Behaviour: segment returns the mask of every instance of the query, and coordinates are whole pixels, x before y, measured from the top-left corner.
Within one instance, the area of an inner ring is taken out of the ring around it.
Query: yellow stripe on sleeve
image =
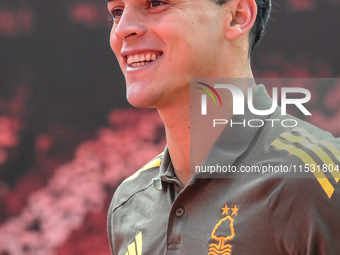
[[[317,165],[315,161],[304,151],[292,145],[283,143],[283,142],[278,140],[274,140],[271,144],[272,145],[279,149],[285,150],[291,154],[296,156],[302,160],[305,164],[312,165]],[[329,198],[331,198],[332,194],[334,193],[334,189],[333,187],[323,172],[315,171],[314,170],[314,175],[318,181],[321,186],[324,190]]]
[[[317,143],[321,144],[327,148],[329,150],[330,150],[333,155],[340,161],[340,152],[334,145],[329,142],[325,140],[320,141],[313,135],[308,133],[305,129],[298,127],[295,128],[291,130],[294,131],[296,131],[303,135],[305,137],[309,138],[313,143]]]
[[[132,242],[128,247],[128,254],[131,255],[136,255],[136,247],[135,242]]]
[[[314,152],[322,161],[327,167],[330,171],[329,166],[333,165],[332,166],[332,168],[330,172],[334,178],[336,182],[338,182],[340,178],[340,172],[333,170],[337,168],[337,166],[334,162],[318,145],[308,142],[308,140],[300,136],[295,136],[287,132],[280,134],[280,136],[291,142],[295,143],[299,143],[303,145]]]
[[[162,155],[164,154],[162,152],[161,154],[157,156],[154,160],[151,161],[135,173],[123,181],[123,182],[134,179],[139,176],[140,173],[146,170],[150,169],[154,167],[159,167],[161,164],[162,158],[157,158]]]
[[[135,237],[137,250],[137,255],[142,255],[142,232],[141,232]]]

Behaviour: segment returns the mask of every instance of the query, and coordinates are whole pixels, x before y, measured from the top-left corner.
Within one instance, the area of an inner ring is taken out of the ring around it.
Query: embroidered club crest
[[[226,217],[225,217],[218,222],[215,226],[210,237],[214,240],[219,243],[212,243],[209,248],[209,252],[208,255],[231,255],[232,247],[232,245],[227,243],[227,242],[231,240],[235,237],[234,222],[234,217],[237,216],[238,209],[236,204],[233,208],[229,208],[227,204],[222,209],[223,212],[221,216],[226,215]],[[228,214],[231,209],[231,215]]]

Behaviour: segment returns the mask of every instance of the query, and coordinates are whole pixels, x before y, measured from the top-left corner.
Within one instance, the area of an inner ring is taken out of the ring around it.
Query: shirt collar
[[[176,177],[175,172],[173,167],[168,149],[168,148],[166,145],[164,152],[159,170],[159,177],[158,175],[155,179],[154,177],[153,184],[154,186],[157,190],[161,190],[162,188],[162,181],[170,182],[179,184],[179,182],[177,178]]]

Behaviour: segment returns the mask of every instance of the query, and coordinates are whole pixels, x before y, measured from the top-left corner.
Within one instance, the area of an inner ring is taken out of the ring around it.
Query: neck
[[[158,109],[160,115],[162,119],[165,126],[167,143],[173,166],[175,170],[176,175],[180,182],[185,186],[190,180],[190,97],[188,96],[187,100],[183,100],[187,103],[185,105],[181,104],[177,106],[172,104],[171,108],[164,108]]]
[[[212,147],[225,128],[224,124],[215,127],[212,132],[212,120],[217,118],[222,115],[226,119],[230,120],[233,116],[232,111],[232,98],[228,98],[228,95],[224,102],[228,102],[220,111],[210,115],[208,120],[201,121],[195,118],[201,114],[193,114],[190,117],[190,109],[192,104],[199,105],[199,102],[190,102],[190,93],[188,92],[185,97],[172,103],[167,107],[162,107],[158,109],[161,118],[165,126],[167,143],[173,166],[177,177],[183,186],[187,185],[191,178],[190,171],[195,171],[195,166],[201,166]],[[253,78],[251,72],[249,64],[249,69],[246,69],[242,76],[237,77]],[[249,86],[241,87],[244,93]],[[190,126],[190,121],[195,125]],[[255,82],[251,87],[255,88]]]

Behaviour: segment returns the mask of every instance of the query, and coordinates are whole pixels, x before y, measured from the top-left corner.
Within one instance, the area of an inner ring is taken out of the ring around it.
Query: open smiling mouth
[[[133,55],[127,56],[127,63],[129,67],[138,67],[146,65],[151,63],[159,58],[162,54],[162,52],[143,52],[145,53],[141,53]]]

